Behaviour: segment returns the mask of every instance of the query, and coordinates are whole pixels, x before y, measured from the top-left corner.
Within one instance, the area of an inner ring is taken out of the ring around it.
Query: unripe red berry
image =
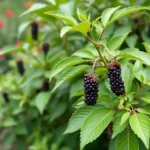
[[[11,10],[6,10],[5,15],[5,16],[9,18],[13,18],[14,16],[14,12]]]

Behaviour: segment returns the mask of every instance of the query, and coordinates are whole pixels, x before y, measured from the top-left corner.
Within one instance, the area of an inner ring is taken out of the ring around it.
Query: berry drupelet
[[[116,94],[114,95],[121,96],[119,95],[123,95],[125,94],[125,90],[124,83],[121,76],[121,68],[119,63],[117,62],[113,62],[115,63],[110,63],[108,66],[108,77],[110,80],[110,84],[112,92]]]
[[[48,51],[50,47],[49,43],[43,43],[42,47],[42,51],[43,50],[45,55],[47,55]]]
[[[31,23],[31,31],[32,39],[36,41],[37,39],[38,41],[38,24],[36,22],[32,22],[34,23]]]
[[[95,105],[96,103],[96,101],[98,97],[98,83],[95,77],[93,76],[95,75],[90,75],[84,78],[84,87],[85,97],[84,102],[88,105]]]
[[[17,68],[20,75],[23,76],[25,71],[24,68],[23,61],[22,60],[18,60],[17,63]]]

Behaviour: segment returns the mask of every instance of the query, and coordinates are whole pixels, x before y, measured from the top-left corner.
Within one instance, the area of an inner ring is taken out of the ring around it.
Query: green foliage
[[[133,132],[130,131],[130,130],[126,130],[128,131],[125,131],[120,135],[118,140],[116,144],[116,150],[122,150],[120,149],[125,150],[131,150],[129,149],[135,150],[139,150],[139,148],[138,141],[136,137],[133,133]]]
[[[81,1],[55,0],[47,0],[42,3],[35,3],[20,15],[25,18],[18,29],[18,37],[24,38],[20,46],[7,45],[1,50],[0,55],[11,56],[8,60],[8,68],[2,69],[0,77],[0,93],[0,127],[2,130],[1,138],[5,139],[3,145],[4,150],[10,149],[15,141],[15,150],[20,149],[20,145],[24,145],[24,149],[39,150],[71,150],[78,149],[95,150],[99,149],[120,150],[138,150],[149,149],[150,129],[150,121],[149,117],[150,113],[150,80],[149,76],[150,56],[149,35],[147,25],[150,7],[143,7],[146,2],[141,2],[143,6],[132,6],[132,1],[129,2],[116,0],[111,2],[106,0],[101,1],[95,0],[82,3]],[[88,106],[84,103],[85,93],[83,85],[84,76],[93,75],[97,79],[99,88],[97,104],[93,106]],[[121,76],[126,92],[118,96],[112,92],[110,82],[107,75],[111,64],[116,63],[120,64],[121,70]],[[33,40],[31,34],[31,23],[36,21],[39,26],[38,37],[37,41]],[[50,44],[46,54],[43,46],[44,42]],[[26,71],[22,76],[18,72],[21,67]],[[24,62],[22,66],[18,66],[18,61]],[[7,102],[4,93],[8,95],[9,101]],[[80,136],[75,132],[80,130]],[[73,114],[72,106],[75,110]],[[10,138],[7,138],[9,134]]]
[[[41,114],[42,114],[46,106],[47,105],[50,98],[50,94],[51,96],[50,92],[41,92],[36,96],[35,103],[35,104],[39,110]]]
[[[92,112],[87,118],[84,122],[82,127],[81,130],[82,130],[81,133],[81,148],[82,150],[84,146],[90,142],[91,142],[97,138],[104,130],[111,121],[113,117],[113,111],[107,109],[101,108],[99,109],[98,109]]]
[[[149,117],[143,114],[137,113],[138,114],[133,114],[130,118],[130,125],[135,134],[137,134],[138,137],[142,140],[145,145],[147,149],[149,149],[149,145],[150,131],[150,127],[149,125],[150,121]]]

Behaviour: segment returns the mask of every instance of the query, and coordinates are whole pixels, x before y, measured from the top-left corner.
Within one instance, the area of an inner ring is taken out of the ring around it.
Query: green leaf
[[[88,50],[84,49],[77,51],[73,54],[73,56],[77,56],[83,58],[93,59],[94,57],[93,53]]]
[[[139,49],[133,48],[129,48],[124,50],[117,56],[122,58],[123,57],[124,57],[136,60],[140,60],[141,61],[145,64],[150,66],[150,55],[142,51],[137,50]]]
[[[121,75],[122,73],[122,78],[124,82],[126,92],[129,92],[132,85],[133,75],[131,71],[131,70],[130,66],[126,65],[121,65],[122,70]]]
[[[96,108],[94,105],[94,107],[92,106],[88,106],[82,107],[76,110],[73,114],[69,121],[68,126],[64,134],[71,133],[76,131],[80,129],[82,125],[82,124],[93,111],[99,108],[99,106],[98,108],[96,104]]]
[[[89,22],[86,14],[84,11],[78,8],[77,9],[77,13],[78,17],[81,22]]]
[[[119,117],[117,118],[116,118],[114,123],[113,126],[113,133],[112,138],[113,138],[125,129],[128,125],[128,121],[125,121],[121,126],[121,118]]]
[[[4,47],[3,47],[1,52],[0,50],[0,55],[4,54],[8,54],[14,52],[21,51],[25,50],[23,48],[14,46],[15,45],[8,45]]]
[[[50,122],[52,122],[62,115],[66,110],[67,106],[67,104],[62,101],[58,103],[60,104],[57,106],[57,110],[58,110],[60,111],[56,111],[54,107],[54,110],[52,112],[50,120]]]
[[[109,143],[109,147],[108,150],[116,150],[116,142],[118,139],[119,135],[117,136],[113,139],[111,139]]]
[[[140,113],[150,115],[150,110],[145,108],[137,108],[136,110]]]
[[[145,145],[147,149],[149,149],[149,145],[150,131],[150,120],[148,116],[143,114],[137,113],[136,113],[132,115],[129,120],[130,121],[130,125],[135,134],[137,134],[138,137],[142,140]]]
[[[52,3],[50,4],[56,5],[56,1],[54,0],[47,0],[45,1]]]
[[[105,26],[106,27],[110,24],[122,17],[131,13],[142,10],[150,10],[150,8],[146,7],[138,6],[132,6],[130,7],[124,8],[116,11],[112,16],[110,20]]]
[[[150,75],[149,77],[150,72],[150,68],[148,66],[147,68],[143,68],[138,71],[139,72],[134,72],[134,76],[140,81],[146,84],[150,85]]]
[[[71,16],[60,11],[56,10],[54,11],[45,12],[44,14],[52,16],[62,20],[63,21],[67,22],[69,25],[77,25],[78,24],[76,20]]]
[[[72,27],[68,32],[73,31],[77,31],[81,33],[85,36],[87,36],[87,32],[89,32],[90,28],[90,23],[88,22],[84,23],[81,23]]]
[[[44,109],[45,109],[47,104],[48,104],[49,100],[50,100],[51,94],[50,92],[41,92],[36,96],[35,100],[35,104],[41,114],[43,113]]]
[[[133,35],[129,36],[126,40],[126,42],[130,48],[134,48],[137,42],[138,38],[138,36],[136,35]]]
[[[90,142],[91,142],[97,138],[97,137],[101,135],[101,134],[111,121],[113,117],[113,113],[115,113],[111,110],[103,108],[99,108],[101,109],[98,109],[92,112],[83,123],[83,125],[81,131],[81,148],[82,150],[84,146]]]
[[[30,24],[32,22],[28,21],[26,22],[24,22],[19,26],[18,31],[18,36],[19,38],[24,31]]]
[[[48,59],[47,57],[49,63],[51,66],[55,66],[56,64],[57,62],[58,64],[58,60],[62,60],[60,59],[64,58],[65,54],[65,51],[58,51],[60,52],[51,53],[53,54],[49,55]]]
[[[70,26],[66,26],[62,28],[60,32],[60,37],[62,38],[68,31],[69,33],[70,28],[71,29],[73,28]]]
[[[145,43],[141,43],[144,45],[145,49],[149,55],[150,53],[150,45],[149,44],[144,42]]]
[[[146,94],[142,95],[141,99],[146,102],[149,103],[150,103],[150,93],[144,93]]]
[[[121,125],[122,125],[128,120],[130,116],[130,112],[126,112],[122,115],[121,120],[120,126]]]
[[[108,48],[112,51],[118,50],[125,40],[129,33],[129,32],[125,34],[120,36],[117,36],[110,40],[110,42],[108,44]]]
[[[29,9],[22,13],[20,17],[21,17],[27,14],[31,13],[35,11],[40,10],[46,7],[47,5],[43,3],[36,3],[32,5]]]
[[[125,35],[127,33],[131,32],[132,30],[130,26],[122,25],[124,26],[119,26],[115,29],[113,29],[113,37],[122,36],[120,35]],[[112,25],[111,24],[111,26],[112,26]],[[107,26],[107,28],[108,28],[108,27]]]
[[[17,122],[13,119],[15,118],[9,117],[7,117],[4,121],[3,126],[5,127],[9,127],[17,125]]]
[[[134,133],[128,129],[122,133],[119,137],[116,143],[116,150],[139,150],[138,140],[137,139]]]
[[[82,92],[82,96],[84,94],[83,90],[84,92],[83,81],[81,78],[80,80],[79,80],[72,82],[70,90],[70,98],[72,98],[72,97],[80,95]]]
[[[88,69],[89,66],[85,65],[79,65],[81,66],[77,66],[66,69],[60,76],[57,81],[55,87],[54,86],[52,93],[55,89],[56,91],[56,87],[57,88],[66,81],[71,79],[79,74],[87,69]]]
[[[51,81],[52,77],[53,77],[63,70],[74,65],[76,65],[84,62],[86,61],[78,57],[72,56],[71,56],[72,57],[68,57],[58,62],[54,67],[52,71],[52,73],[50,79]]]
[[[101,17],[101,21],[103,26],[105,27],[105,26],[108,22],[115,11],[121,7],[119,6],[117,7],[109,8],[104,10]]]
[[[19,135],[26,135],[28,132],[26,126],[24,124],[20,124],[18,125],[17,125],[15,129],[15,133]]]
[[[142,65],[141,61],[139,61],[137,60],[134,64],[132,71],[134,73],[135,73],[142,69]]]

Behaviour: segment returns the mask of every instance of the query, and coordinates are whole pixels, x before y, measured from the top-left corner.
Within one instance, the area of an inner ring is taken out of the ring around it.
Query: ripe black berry
[[[148,31],[147,34],[149,38],[150,36],[150,23],[148,26]]]
[[[18,60],[17,63],[18,73],[19,71],[20,75],[22,75],[23,77],[25,70],[24,71],[23,61],[22,60]]]
[[[50,46],[49,43],[45,43],[42,45],[42,49],[44,52],[46,56],[48,52]]]
[[[125,90],[124,83],[121,76],[121,68],[119,63],[117,62],[113,63],[110,63],[108,66],[108,77],[110,80],[110,84],[112,92],[116,94],[115,95],[119,96],[125,94]]]
[[[8,103],[9,101],[8,93],[4,92],[3,91],[2,95],[5,102]]]
[[[38,24],[36,22],[32,22],[34,23],[31,23],[31,31],[32,39],[34,40],[38,40]]]
[[[84,78],[84,89],[85,97],[84,102],[88,105],[95,105],[96,103],[96,101],[98,97],[98,83],[96,79],[93,75],[91,75]]]
[[[43,83],[43,90],[45,91],[49,91],[49,82],[45,80]]]

